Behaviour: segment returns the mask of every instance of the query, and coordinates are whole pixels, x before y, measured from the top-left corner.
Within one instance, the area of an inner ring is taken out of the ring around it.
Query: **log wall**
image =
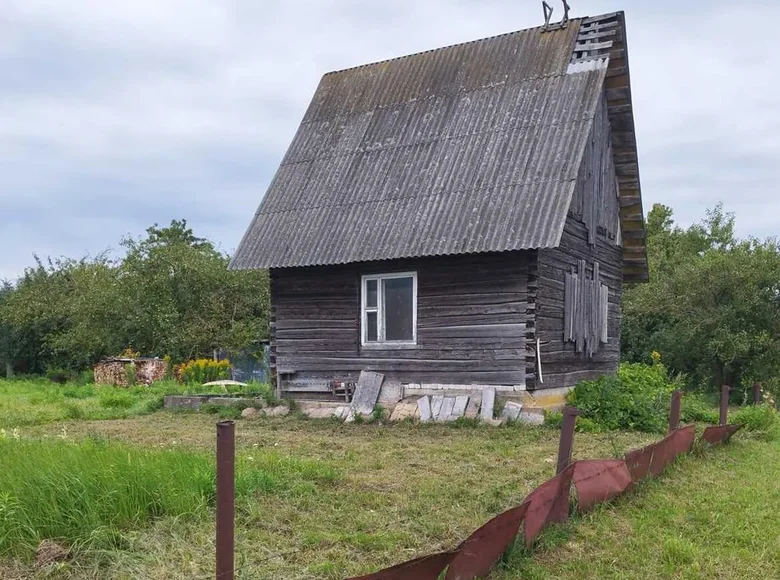
[[[361,370],[373,370],[403,382],[469,385],[492,385],[523,386],[525,382],[525,337],[528,314],[527,294],[530,252],[508,252],[504,253],[440,257],[321,267],[275,269],[270,272],[273,305],[272,348],[276,369],[284,382],[316,379],[355,381]],[[360,346],[360,283],[362,274],[416,271],[418,277],[417,346],[404,348],[367,349]]]

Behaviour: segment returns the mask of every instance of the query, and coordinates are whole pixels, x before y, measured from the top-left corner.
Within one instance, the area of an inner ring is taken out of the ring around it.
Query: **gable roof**
[[[586,143],[609,69],[609,44],[600,41],[614,29],[594,19],[580,20],[564,28],[544,33],[535,28],[327,74],[322,79],[301,124],[263,200],[231,262],[231,269],[306,266],[414,257],[554,247],[559,245]]]

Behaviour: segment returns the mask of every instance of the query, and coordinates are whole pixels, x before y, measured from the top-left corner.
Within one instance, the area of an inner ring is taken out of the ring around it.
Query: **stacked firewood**
[[[94,379],[96,384],[103,384],[127,387],[134,376],[135,383],[149,385],[154,382],[165,378],[166,372],[166,364],[164,360],[158,359],[126,359],[115,358],[102,361],[94,367]]]

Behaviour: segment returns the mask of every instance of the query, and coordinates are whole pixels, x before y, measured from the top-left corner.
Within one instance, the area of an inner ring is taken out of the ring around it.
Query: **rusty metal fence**
[[[696,425],[679,426],[681,393],[674,394],[670,411],[669,433],[666,437],[643,448],[631,451],[617,459],[571,461],[574,428],[578,411],[572,408],[565,408],[556,475],[536,488],[518,505],[496,516],[473,533],[453,550],[421,557],[370,574],[351,578],[347,580],[437,580],[446,569],[445,580],[473,580],[487,576],[520,535],[528,548],[548,524],[566,522],[570,514],[572,486],[576,495],[575,510],[582,514],[629,491],[645,478],[657,476],[681,455],[689,453],[695,444]],[[217,579],[233,580],[232,526],[226,522],[217,526]],[[717,445],[728,441],[742,426],[727,424],[724,404],[719,425],[705,428],[700,440],[709,445]],[[219,538],[220,529],[227,530],[230,539]],[[225,452],[233,453],[233,444],[225,443]],[[218,505],[233,505],[231,500],[218,500]],[[727,402],[729,389],[723,388],[722,395]],[[227,484],[227,491],[232,497],[233,489]],[[227,516],[218,512],[218,520]],[[217,482],[226,480],[218,475]],[[217,488],[218,498],[223,490]],[[218,440],[218,467],[220,449]],[[219,554],[220,550],[231,552]]]

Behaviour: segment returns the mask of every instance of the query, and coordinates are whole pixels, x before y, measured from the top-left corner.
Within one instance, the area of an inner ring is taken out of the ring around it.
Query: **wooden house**
[[[439,389],[478,390],[491,385],[507,395],[545,391],[561,393],[579,381],[615,371],[619,362],[621,303],[623,284],[646,280],[648,276],[624,14],[575,19],[547,30],[529,29],[331,73],[324,75],[300,126],[230,265],[233,269],[269,268],[272,293],[271,363],[283,392],[328,395],[332,381],[355,381],[361,369],[380,372],[412,393]]]

